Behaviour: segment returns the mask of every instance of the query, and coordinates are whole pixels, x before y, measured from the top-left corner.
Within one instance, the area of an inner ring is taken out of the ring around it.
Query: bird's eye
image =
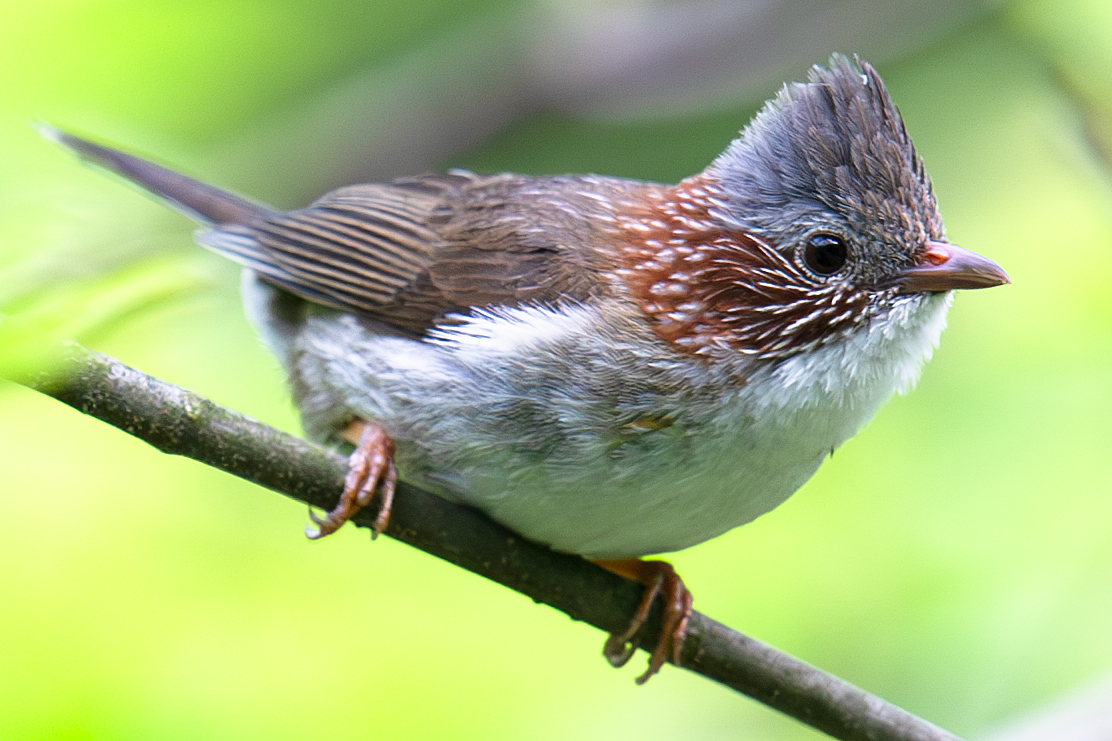
[[[803,259],[807,267],[816,274],[824,276],[835,273],[844,266],[848,258],[848,249],[844,240],[840,236],[824,233],[814,235],[809,238],[804,250]]]

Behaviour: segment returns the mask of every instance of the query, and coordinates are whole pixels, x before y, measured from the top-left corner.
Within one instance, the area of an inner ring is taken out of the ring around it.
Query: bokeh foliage
[[[942,345],[914,394],[894,400],[790,502],[750,526],[673,557],[702,610],[970,737],[1112,668],[1112,538],[1112,293],[1112,191],[1105,154],[1112,134],[1112,20],[1103,2],[1063,3],[1019,2],[881,68],[932,174],[952,240],[997,259],[1011,274],[1014,286],[958,296]],[[185,460],[165,458],[128,436],[10,383],[0,387],[0,503],[8,528],[0,544],[0,727],[13,738],[724,738],[803,739],[818,734],[679,670],[666,670],[642,689],[598,656],[601,636],[527,600],[398,545],[349,529],[319,544],[299,536],[305,513],[285,500]],[[140,3],[133,0],[4,3],[0,53],[0,370],[41,362],[47,340],[75,336],[142,369],[288,430],[297,428],[277,367],[252,336],[237,306],[235,269],[191,246],[187,221],[84,168],[36,137],[27,122],[37,118],[106,136],[284,206],[315,197],[302,183],[328,182],[329,171],[282,170],[287,150],[254,153],[243,143],[353,76],[392,75],[411,58],[459,43],[460,30],[510,22],[520,2]],[[703,167],[751,115],[756,102],[724,101],[720,109],[675,119],[625,121],[538,110],[441,162],[441,166],[533,172],[591,171],[672,181]],[[286,129],[290,150],[313,132]]]

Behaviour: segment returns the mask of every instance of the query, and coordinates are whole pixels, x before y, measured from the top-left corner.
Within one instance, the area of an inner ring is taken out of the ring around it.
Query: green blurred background
[[[381,0],[377,2],[46,0],[0,5],[0,372],[20,373],[42,362],[48,341],[68,336],[284,429],[299,429],[275,363],[252,336],[238,307],[236,267],[191,246],[187,221],[85,167],[36,136],[28,122],[37,118],[113,141],[277,206],[299,206],[336,184],[446,167],[543,173],[588,171],[673,181],[704,167],[777,87],[835,51],[860,51],[878,63],[932,175],[952,240],[1000,261],[1015,285],[958,296],[941,348],[913,394],[894,400],[787,504],[749,526],[673,557],[704,611],[959,733],[974,738],[1112,670],[1112,180],[1112,9],[1107,2],[939,4],[791,3],[747,18],[714,2]],[[0,386],[0,502],[7,525],[0,553],[0,738],[811,739],[820,734],[700,678],[672,668],[636,689],[634,667],[615,673],[600,656],[601,634],[523,597],[393,542],[349,528],[319,544],[303,539],[304,508],[188,460],[173,459],[43,396],[6,382]]]

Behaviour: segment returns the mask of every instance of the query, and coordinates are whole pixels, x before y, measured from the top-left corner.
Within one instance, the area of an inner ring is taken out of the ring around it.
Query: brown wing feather
[[[639,188],[652,187],[638,182],[590,176],[537,177],[498,176],[476,184],[464,191],[450,218],[440,228],[446,244],[430,267],[430,281],[450,299],[469,305],[551,303],[561,299],[586,300],[593,296],[608,295],[612,288],[608,277],[619,261],[613,246],[617,235],[616,209]]]
[[[268,280],[307,300],[391,323],[406,332],[421,334],[446,314],[480,306],[582,300],[611,292],[607,271],[617,260],[610,246],[615,231],[611,200],[643,185],[627,181],[586,177],[529,178],[509,175],[485,176],[455,172],[404,179],[390,183],[349,186],[332,192],[305,209],[270,215],[245,225],[224,226],[200,236],[204,242],[254,268]]]

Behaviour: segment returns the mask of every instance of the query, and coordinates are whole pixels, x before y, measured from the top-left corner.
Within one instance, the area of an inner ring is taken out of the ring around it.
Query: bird
[[[670,661],[678,666],[693,596],[667,561],[642,558],[691,547],[751,521],[785,501],[895,393],[910,390],[938,343],[955,289],[985,288],[1011,282],[996,262],[947,241],[930,177],[877,70],[857,56],[834,55],[800,81],[785,84],[705,170],[673,185],[594,175],[535,176],[448,171],[338,188],[304,208],[283,212],[42,123],[41,134],[135,183],[198,222],[197,243],[240,264],[245,314],[286,372],[306,435],[323,443],[354,446],[340,502],[305,530],[310,539],[330,535],[362,508],[377,503],[373,534],[386,527],[398,475],[450,500],[476,508],[526,538],[584,558],[645,585],[644,597],[626,630],[609,635],[603,653],[616,667],[628,662],[654,601],[663,601],[663,626],[640,684]]]

